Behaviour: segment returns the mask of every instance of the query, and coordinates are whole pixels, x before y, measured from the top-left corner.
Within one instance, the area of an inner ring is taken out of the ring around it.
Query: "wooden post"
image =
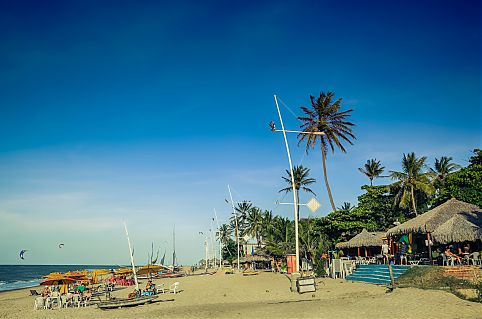
[[[389,270],[391,285],[390,290],[392,291],[395,287],[395,280],[394,278],[392,265],[389,262],[388,265]]]
[[[427,232],[427,237],[428,249],[430,264],[433,265],[432,255],[431,238],[430,234],[431,233]]]
[[[367,250],[366,246],[365,249],[365,257],[368,257]]]
[[[358,256],[359,258],[361,254],[360,253],[360,248],[359,246],[357,250]]]

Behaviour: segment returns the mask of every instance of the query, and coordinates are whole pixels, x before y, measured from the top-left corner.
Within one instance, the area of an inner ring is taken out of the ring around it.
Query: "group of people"
[[[444,255],[445,257],[446,258],[451,258],[455,260],[458,264],[462,264],[463,262],[470,253],[471,251],[470,244],[468,243],[462,246],[461,245],[455,246],[451,245],[447,246],[443,250],[443,254],[442,259]]]
[[[59,303],[73,304],[73,302],[78,300],[83,301],[89,300],[92,296],[92,292],[83,283],[76,286],[70,291],[64,291],[58,286],[45,286],[42,291],[41,296],[45,302],[49,299],[59,298]]]
[[[155,285],[152,281],[153,280],[148,280],[144,291],[137,291],[135,290],[128,294],[128,298],[130,299],[140,297],[141,295],[144,296],[149,296],[157,294],[156,286]]]

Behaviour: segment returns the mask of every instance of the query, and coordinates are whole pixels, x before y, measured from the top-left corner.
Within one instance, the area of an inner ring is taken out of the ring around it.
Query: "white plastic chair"
[[[45,299],[42,297],[36,297],[34,304],[34,310],[45,309]]]
[[[76,307],[80,308],[83,302],[82,303],[82,299],[80,295],[77,294],[73,296],[73,306],[78,306]]]
[[[54,304],[55,303],[59,309],[62,307],[61,297],[59,292],[55,291],[53,292],[52,292],[50,297],[49,300],[51,304],[50,305],[51,308],[53,308]]]
[[[469,265],[471,261],[473,265],[479,265],[481,264],[480,253],[478,252],[474,252],[469,255],[468,263]]]
[[[61,306],[62,308],[66,308],[70,306],[71,305],[71,301],[69,300],[68,299],[67,295],[61,295]]]
[[[162,284],[156,285],[156,294],[165,293],[165,286],[163,282]]]
[[[332,274],[333,278],[344,278],[344,268],[341,260],[339,259],[333,259],[332,262]]]
[[[176,283],[171,284],[169,289],[172,294],[173,292],[175,295],[178,290],[180,283],[178,282],[174,282]]]

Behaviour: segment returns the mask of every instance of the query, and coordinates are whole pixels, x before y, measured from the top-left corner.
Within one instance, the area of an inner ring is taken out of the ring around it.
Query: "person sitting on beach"
[[[146,285],[146,287],[145,291],[153,291],[154,283],[153,285],[152,280],[149,280]]]
[[[136,298],[137,294],[137,292],[135,289],[134,291],[128,294],[128,299]]]
[[[50,296],[50,290],[48,286],[47,286],[43,289],[42,294],[42,296],[44,299]]]
[[[81,294],[83,293],[86,287],[82,282],[76,289],[76,291],[77,291]]]
[[[84,300],[89,300],[92,296],[92,292],[91,294],[90,289],[86,288],[82,294],[81,295]]]
[[[448,247],[447,247],[445,251],[444,252],[444,253],[446,257],[450,257],[455,258],[460,264],[461,260],[461,257],[456,254],[455,254],[450,250],[450,246]]]

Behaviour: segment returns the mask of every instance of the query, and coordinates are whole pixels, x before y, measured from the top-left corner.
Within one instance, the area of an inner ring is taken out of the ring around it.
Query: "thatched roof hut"
[[[358,234],[346,242],[337,243],[336,248],[342,248],[340,249],[346,248],[369,247],[381,247],[383,244],[383,238],[385,234],[384,232],[369,232],[364,228],[361,233]]]
[[[388,230],[386,234],[388,236],[393,236],[411,233],[419,233],[421,234],[432,233],[440,226],[457,214],[477,214],[482,213],[482,211],[478,206],[460,201],[454,198],[453,198],[423,214],[411,219],[406,222]]]
[[[474,241],[482,239],[482,214],[457,214],[451,218],[436,229],[432,234],[433,241],[442,244],[469,241]]]

